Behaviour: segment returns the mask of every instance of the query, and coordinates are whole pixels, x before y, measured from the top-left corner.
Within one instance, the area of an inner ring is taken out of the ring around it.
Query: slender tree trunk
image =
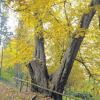
[[[2,49],[1,52],[1,58],[0,69],[0,79],[2,79],[2,73],[3,61],[3,47],[0,49]]]
[[[14,68],[15,76],[15,77],[20,78],[21,78],[21,68],[20,64],[16,64]],[[20,83],[20,81],[15,79],[16,85],[17,88]]]

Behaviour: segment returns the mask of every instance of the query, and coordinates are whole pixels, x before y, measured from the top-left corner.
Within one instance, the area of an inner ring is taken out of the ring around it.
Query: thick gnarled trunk
[[[31,76],[31,82],[39,85],[40,86],[45,87],[43,88],[48,88],[48,74],[47,70],[45,57],[44,46],[44,39],[42,38],[40,38],[36,36],[35,39],[36,44],[35,48],[35,52],[34,56],[35,54],[35,59],[28,64],[28,68]],[[33,85],[32,85],[31,89],[33,90],[31,91],[43,93],[47,94],[47,91],[44,90],[40,88],[36,87]]]
[[[38,23],[37,24],[35,27],[35,34],[36,32],[35,36],[34,41],[35,39],[35,46],[34,59],[28,64],[28,68],[31,76],[31,82],[43,87],[48,88],[48,74],[46,64],[46,60],[44,46],[43,30],[43,24],[41,19],[39,19],[39,15],[37,11],[34,16],[36,19]],[[32,91],[37,92],[43,93],[47,94],[47,91],[44,90],[34,86],[33,84],[32,87]]]
[[[31,82],[34,84],[36,84],[42,87],[47,88],[48,88],[48,82],[47,75],[46,71],[44,67],[45,65],[40,62],[41,61],[35,60],[33,62],[32,60],[29,64],[29,66],[28,66],[31,77]],[[44,90],[33,85],[32,86],[31,88],[33,92],[38,92],[47,94],[45,93],[48,92]]]

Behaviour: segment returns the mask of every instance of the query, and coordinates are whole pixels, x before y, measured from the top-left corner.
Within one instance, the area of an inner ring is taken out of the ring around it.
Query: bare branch
[[[87,66],[84,62],[84,61],[81,60],[76,58],[75,60],[79,62],[84,66],[86,70],[89,75],[89,77],[93,77],[92,73],[91,72]]]

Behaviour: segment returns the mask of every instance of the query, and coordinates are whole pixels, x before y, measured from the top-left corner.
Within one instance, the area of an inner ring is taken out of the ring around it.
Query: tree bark
[[[35,40],[36,44],[35,53],[35,60],[31,61],[28,65],[29,70],[31,77],[32,81],[31,79],[31,82],[39,85],[46,88],[48,87],[48,74],[47,70],[45,57],[44,46],[44,42],[42,38],[35,37],[36,39]],[[34,87],[32,84],[32,91],[37,92],[43,93],[43,92],[45,93],[48,92],[44,90],[37,87]]]

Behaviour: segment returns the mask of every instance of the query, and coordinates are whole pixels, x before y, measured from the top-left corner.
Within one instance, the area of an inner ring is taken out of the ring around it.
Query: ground
[[[1,82],[0,83],[0,100],[30,100],[33,98],[31,97],[37,96],[37,99],[35,100],[51,100],[51,99],[42,95],[35,93],[33,93],[29,91],[28,92],[24,91],[20,92],[18,89],[14,88],[12,88],[12,87],[5,84]]]

